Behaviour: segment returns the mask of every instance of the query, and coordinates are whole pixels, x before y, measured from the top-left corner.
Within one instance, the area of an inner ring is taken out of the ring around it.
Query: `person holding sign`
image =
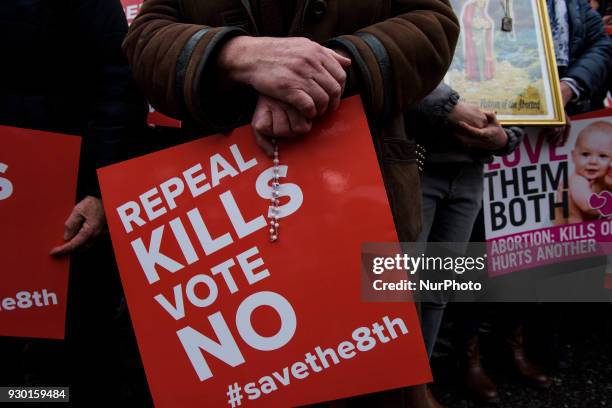
[[[166,0],[149,0],[144,3],[140,14],[134,21],[123,47],[138,79],[153,105],[160,111],[183,120],[186,126],[200,129],[198,136],[230,129],[251,121],[258,144],[271,154],[268,137],[292,137],[308,133],[314,120],[336,109],[342,96],[360,92],[363,98],[384,177],[400,240],[415,240],[420,228],[420,198],[410,193],[418,189],[419,181],[414,146],[408,139],[403,122],[403,111],[430,92],[442,78],[450,63],[458,35],[458,22],[447,2],[436,0],[382,2],[378,0],[351,2],[253,0],[235,4],[229,1],[209,2]]]
[[[412,194],[419,186],[415,147],[405,132],[403,112],[433,89],[439,83],[450,64],[458,35],[458,22],[447,1],[433,0],[395,0],[388,2],[369,0],[359,2],[314,0],[273,1],[267,0],[206,2],[191,0],[148,0],[131,26],[124,48],[135,74],[153,106],[160,111],[183,120],[184,126],[199,129],[198,136],[226,130],[251,122],[257,142],[269,155],[273,151],[268,138],[295,137],[309,132],[314,121],[337,108],[342,96],[361,93],[368,116],[399,238],[403,241],[415,240],[420,228],[420,196]]]
[[[11,36],[19,37],[20,41],[6,41],[7,51],[12,57],[3,64],[2,86],[0,90],[0,124],[10,126],[83,136],[83,152],[80,164],[79,202],[67,219],[64,233],[65,245],[50,249],[55,256],[68,255],[91,244],[104,230],[104,213],[96,178],[95,169],[123,159],[134,143],[134,134],[140,132],[146,110],[146,106],[131,77],[130,71],[120,51],[119,45],[127,28],[118,17],[124,19],[120,3],[113,1],[103,7],[106,18],[97,18],[99,2],[93,0],[88,7],[79,8],[75,1],[46,7],[22,1],[0,8],[0,20],[11,24]],[[51,63],[42,71],[37,67],[41,58]]]

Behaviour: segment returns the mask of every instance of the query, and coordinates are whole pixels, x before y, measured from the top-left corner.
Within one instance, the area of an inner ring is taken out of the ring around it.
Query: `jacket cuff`
[[[236,101],[231,98],[223,97],[214,92],[215,81],[213,73],[216,56],[218,52],[228,40],[237,36],[248,34],[245,30],[235,27],[222,27],[220,28],[203,28],[192,35],[181,51],[177,61],[175,82],[176,96],[177,101],[184,103],[183,110],[187,111],[195,120],[208,129],[223,129],[237,126],[240,122],[243,111],[236,108]]]
[[[564,82],[567,84],[574,94],[574,96],[569,102],[573,103],[578,102],[581,98],[581,96],[584,91],[583,87],[580,86],[576,80],[570,77],[562,77],[559,81]]]
[[[427,122],[429,126],[434,126],[439,128],[448,126],[448,117],[460,100],[459,94],[446,84],[441,83],[414,108],[420,116]]]
[[[592,97],[593,89],[591,88],[592,84],[592,74],[586,70],[581,66],[568,69],[563,76],[565,78],[570,78],[574,80],[578,84],[581,89],[581,93],[579,101],[591,98]]]
[[[451,92],[446,101],[446,102],[441,105],[438,111],[439,117],[441,122],[443,126],[448,126],[448,119],[450,114],[454,109],[459,102],[461,96],[457,92],[451,89]]]
[[[346,38],[340,37],[335,37],[325,42],[323,45],[329,48],[342,49],[350,56],[352,63],[347,76],[347,85],[345,89],[345,94],[349,95],[361,91],[362,95],[365,100],[365,108],[369,110],[371,109],[370,105],[372,89],[372,79],[365,62],[356,46]]]
[[[331,48],[343,48],[352,58],[350,86],[353,91],[357,82],[369,114],[375,121],[381,122],[388,118],[394,105],[392,98],[394,94],[393,81],[393,74],[389,55],[383,44],[374,35],[364,32],[360,32],[354,35],[346,35],[330,39],[324,45]]]
[[[506,146],[502,148],[492,152],[493,155],[498,156],[505,156],[511,153],[519,146],[523,139],[524,135],[524,130],[519,127],[509,127],[504,129],[508,137],[508,142]]]

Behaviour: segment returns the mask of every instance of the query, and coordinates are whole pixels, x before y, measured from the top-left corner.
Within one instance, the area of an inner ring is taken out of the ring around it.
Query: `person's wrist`
[[[497,145],[499,149],[502,149],[507,148],[510,142],[510,139],[508,135],[504,129],[500,126],[498,132],[497,141]]]
[[[220,72],[224,73],[225,77],[230,80],[239,83],[248,84],[249,76],[249,70],[251,66],[249,62],[251,60],[248,54],[253,51],[253,47],[256,40],[254,37],[244,35],[235,37],[229,40],[223,46],[219,53],[217,60],[217,64]]]
[[[573,99],[575,95],[573,91],[569,85],[564,81],[561,81],[561,88],[562,98],[565,106]]]

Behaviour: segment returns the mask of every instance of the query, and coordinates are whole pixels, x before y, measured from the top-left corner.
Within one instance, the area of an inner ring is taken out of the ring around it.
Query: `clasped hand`
[[[252,120],[252,125],[257,142],[266,153],[271,154],[272,148],[266,137],[293,137],[304,134],[310,131],[314,119],[338,108],[347,77],[346,72],[351,63],[350,59],[303,37],[281,38],[240,36],[229,41],[221,51],[218,62],[231,81],[252,86],[260,94]]]
[[[474,106],[463,102],[459,102],[448,117],[449,122],[454,128],[454,136],[458,140],[466,147],[482,150],[493,151],[500,149],[506,146],[508,142],[508,137],[505,131],[498,121],[494,112],[485,112]]]

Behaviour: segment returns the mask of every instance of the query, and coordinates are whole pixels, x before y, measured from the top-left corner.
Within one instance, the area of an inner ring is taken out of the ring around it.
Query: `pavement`
[[[492,316],[485,320],[481,331],[483,362],[485,368],[499,388],[501,400],[497,407],[504,408],[612,408],[612,304],[559,304],[533,305],[534,312],[529,312],[526,324],[527,344],[531,357],[547,370],[552,379],[551,387],[544,390],[531,388],[514,375],[499,341],[496,336]],[[493,406],[478,403],[463,392],[457,379],[456,363],[451,341],[453,328],[452,319],[444,324],[432,361],[435,382],[431,389],[437,399],[448,408],[476,408]],[[562,339],[558,348],[561,352],[551,356],[553,349],[552,332],[560,333]],[[554,367],[559,355],[564,356],[570,366],[565,368]],[[557,327],[551,329],[549,321],[558,321]],[[551,318],[551,314],[557,314],[557,319]]]

